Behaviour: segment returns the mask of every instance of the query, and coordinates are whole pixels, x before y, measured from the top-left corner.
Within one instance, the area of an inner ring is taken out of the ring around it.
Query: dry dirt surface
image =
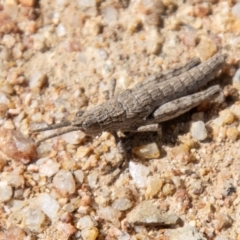
[[[240,34],[240,2],[232,0],[176,0],[51,0],[0,0],[0,223],[0,240],[114,240],[240,240]],[[68,120],[72,120],[77,112],[88,110],[106,101],[111,80],[116,78],[116,94],[133,86],[147,77],[186,62],[191,58],[198,57],[204,62],[221,49],[228,54],[227,62],[213,81],[221,86],[222,92],[214,99],[210,99],[182,116],[163,124],[162,132],[125,135],[124,139],[132,154],[124,156],[125,164],[120,168],[115,168],[121,159],[114,137],[107,131],[97,136],[88,136],[80,131],[67,133],[37,144],[36,141],[58,131],[54,130],[32,134],[31,130]]]

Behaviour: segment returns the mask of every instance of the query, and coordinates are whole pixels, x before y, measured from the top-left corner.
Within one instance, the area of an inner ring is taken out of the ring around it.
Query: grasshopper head
[[[95,116],[94,111],[88,111],[79,116],[76,115],[76,116],[72,123],[72,126],[75,127],[80,128],[78,129],[90,135],[95,135],[101,133],[102,131],[101,127],[97,120]]]

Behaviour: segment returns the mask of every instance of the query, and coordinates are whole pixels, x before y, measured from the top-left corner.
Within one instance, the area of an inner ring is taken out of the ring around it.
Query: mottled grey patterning
[[[216,73],[220,70],[228,55],[219,52],[206,61],[201,63],[198,58],[191,59],[187,64],[179,66],[175,68],[147,78],[133,88],[125,90],[121,93],[114,96],[104,103],[80,114],[78,114],[72,122],[65,122],[58,124],[50,125],[49,127],[36,130],[36,132],[65,127],[69,127],[68,128],[46,138],[41,140],[42,141],[61,134],[72,131],[80,130],[90,135],[98,134],[104,131],[114,132],[119,131],[127,132],[157,130],[156,124],[169,120],[188,111],[192,108],[200,104],[202,101],[211,97],[216,93],[220,91],[220,87],[217,85],[200,92],[197,91],[215,77]]]

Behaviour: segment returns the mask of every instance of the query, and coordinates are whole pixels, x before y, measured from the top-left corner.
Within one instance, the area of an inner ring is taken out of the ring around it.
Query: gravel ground
[[[0,187],[0,240],[63,240],[72,239],[95,240],[111,239],[128,240],[197,240],[201,239],[220,240],[240,240],[240,61],[240,2],[232,0],[186,0],[132,0],[108,0],[104,1],[86,0],[41,0],[0,0]],[[121,173],[118,168],[105,175],[104,170],[118,163],[120,158],[113,136],[105,132],[95,137],[86,136],[83,132],[70,132],[43,142],[37,146],[35,141],[52,134],[54,130],[30,135],[31,130],[73,118],[78,111],[87,110],[107,100],[111,79],[117,79],[116,92],[130,88],[148,76],[186,62],[193,57],[198,57],[203,61],[214,55],[220,48],[229,55],[225,66],[214,81],[220,84],[223,90],[218,97],[202,104],[197,108],[182,116],[163,124],[162,133],[154,134],[145,133],[132,136],[132,153]]]

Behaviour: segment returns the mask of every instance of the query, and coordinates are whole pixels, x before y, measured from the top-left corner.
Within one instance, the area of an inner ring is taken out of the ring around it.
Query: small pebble
[[[37,1],[38,0],[19,0],[20,4],[24,5],[22,6],[30,7],[34,7],[36,5]]]
[[[78,147],[77,151],[76,156],[81,159],[82,158],[88,155],[92,150],[90,147],[85,146],[82,146]]]
[[[120,88],[124,90],[128,88],[131,82],[131,78],[128,76],[127,75],[125,72],[123,72],[117,82],[117,84],[118,84]]]
[[[16,6],[18,3],[18,1],[16,0],[6,0],[5,3],[7,6]]]
[[[22,52],[19,48],[15,47],[14,47],[12,51],[12,55],[15,60],[20,59],[21,59],[22,55]]]
[[[38,34],[33,35],[33,49],[36,51],[44,51],[45,48],[46,50],[46,40],[44,35],[42,34],[40,34],[36,33]]]
[[[113,224],[117,227],[121,225],[120,224],[119,219],[121,215],[120,211],[117,210],[109,206],[105,207],[100,207],[97,213],[98,213],[98,216],[106,220],[107,221],[111,222]]]
[[[50,231],[46,233],[46,237],[42,238],[41,240],[49,239],[53,239],[52,236],[57,236],[57,240],[63,240],[70,239],[72,235],[76,233],[76,229],[73,225],[68,223],[64,223],[59,221],[60,222],[57,222],[50,227]]]
[[[122,233],[118,236],[118,240],[130,240],[131,238],[131,237],[128,233],[124,232],[120,232]],[[140,240],[140,239],[144,239],[145,237],[144,235],[142,238],[137,236],[138,234],[135,236]]]
[[[158,158],[160,157],[160,152],[158,147],[156,143],[152,143],[144,145],[138,147],[134,147],[133,150],[134,154],[135,154],[139,157],[147,159]]]
[[[114,7],[110,6],[103,8],[102,11],[102,15],[104,16],[104,20],[108,23],[111,23],[117,21],[118,16],[118,12]]]
[[[45,158],[41,159],[39,159],[36,163],[37,166],[39,166],[39,172],[40,176],[45,176],[50,177],[57,173],[59,171],[60,165],[60,164],[56,162],[51,159]]]
[[[140,19],[136,19],[132,21],[129,21],[128,26],[128,30],[130,33],[134,33],[140,30],[142,26],[142,21]]]
[[[15,45],[16,41],[14,37],[9,34],[5,34],[2,39],[1,43],[7,47],[9,49],[10,49]]]
[[[1,119],[5,118],[8,110],[8,106],[5,104],[0,103],[0,119]]]
[[[99,55],[101,59],[106,60],[108,56],[107,52],[103,49],[99,49],[98,52]]]
[[[75,191],[75,182],[71,172],[62,169],[54,176],[53,181],[53,186],[60,190],[64,195],[64,193],[73,194]]]
[[[197,122],[192,122],[190,131],[191,135],[194,139],[198,141],[202,141],[206,139],[207,137],[207,131],[205,125],[203,121],[195,121]]]
[[[0,179],[1,181],[5,181],[11,186],[15,188],[19,188],[23,187],[25,182],[22,173],[23,169],[20,167],[16,167],[13,171],[9,172],[5,171],[0,174]]]
[[[236,141],[239,135],[239,132],[237,127],[229,127],[228,129],[227,127],[226,134],[228,139],[232,141]]]
[[[36,201],[37,201],[39,207],[48,217],[54,221],[55,220],[58,218],[58,212],[60,208],[60,207],[59,203],[48,194],[46,193],[42,193],[40,194],[39,194]]]
[[[195,5],[193,11],[194,11],[194,15],[197,17],[204,17],[209,15],[211,11],[211,8],[209,3],[207,2],[205,3]]]
[[[12,216],[13,217],[14,217],[17,219],[21,218],[23,225],[24,223],[24,228],[28,229],[30,231],[37,232],[41,232],[43,228],[43,225],[46,220],[46,216],[40,209],[35,207],[33,208],[29,206],[27,206],[25,207],[19,211],[15,211]]]
[[[177,215],[168,213],[162,210],[151,201],[144,201],[140,203],[132,210],[132,211],[127,214],[127,219],[130,223],[134,225],[155,226],[163,226],[174,225],[178,224],[179,220],[178,216]]]
[[[196,195],[197,197],[201,194],[203,193],[204,189],[204,187],[201,181],[195,180],[193,181],[191,181],[187,184],[191,185],[189,187],[189,192],[194,199],[195,197]]]
[[[60,219],[63,223],[71,223],[72,221],[72,214],[67,212],[63,213]]]
[[[163,186],[162,191],[163,195],[167,196],[171,196],[175,193],[176,189],[174,185],[172,184],[167,184],[169,183],[166,184]]]
[[[79,219],[77,223],[77,228],[79,229],[90,228],[94,227],[95,224],[94,223],[91,217],[92,216],[86,215],[88,216],[84,216]]]
[[[84,176],[84,172],[80,169],[75,171],[74,170],[74,175],[78,182],[81,184],[83,183]]]
[[[188,163],[194,160],[194,159],[190,153],[189,151],[190,151],[189,145],[185,144],[181,144],[178,146],[176,146],[172,148],[172,153],[173,157],[177,159],[177,160],[187,164]]]
[[[207,240],[203,235],[202,233],[198,231],[195,227],[186,225],[183,227],[182,227],[175,229],[170,229],[166,230],[164,234],[167,239],[170,240],[203,240]]]
[[[95,172],[91,173],[87,176],[89,186],[92,188],[98,187],[97,186],[98,174]]]
[[[14,90],[13,91],[13,86],[8,83],[9,82],[5,82],[1,84],[1,92],[7,95],[12,94],[13,94]]]
[[[81,131],[73,131],[75,132],[70,132],[62,135],[61,138],[67,142],[67,143],[76,145],[81,143],[83,139],[86,135],[86,134]],[[90,149],[85,147],[86,148],[82,147],[79,147],[78,150],[79,152],[78,153],[81,157],[86,156],[83,154],[87,154]]]
[[[75,209],[73,205],[74,204],[69,203],[65,204],[62,208],[63,210],[69,213],[72,213]]]
[[[57,32],[58,37],[64,37],[66,34],[66,30],[64,26],[60,23],[57,27],[56,30],[56,34]]]
[[[160,26],[162,22],[162,20],[159,14],[155,13],[150,14],[146,15],[145,20],[146,23],[150,25],[156,26]]]
[[[240,102],[235,102],[234,105],[231,106],[230,110],[239,120],[240,118]]]
[[[87,206],[91,205],[92,201],[92,200],[91,196],[85,195],[86,196],[82,196],[81,201],[81,205],[83,206]]]
[[[97,228],[93,227],[94,228],[86,228],[81,231],[81,236],[83,240],[93,240],[97,239],[97,238],[99,234],[99,232]]]
[[[14,130],[2,128],[0,128],[0,139],[1,143],[0,148],[0,153],[4,159],[9,160],[15,161],[19,161],[25,164],[26,164],[33,160],[37,158],[36,146],[34,142],[30,139],[29,139],[24,136],[19,132]]]
[[[196,48],[196,49],[198,56],[200,56],[201,59],[206,60],[211,57],[217,52],[217,48],[216,44],[212,41],[213,40],[206,37],[202,37],[202,38],[198,44]]]
[[[125,211],[130,208],[132,207],[132,203],[129,199],[125,198],[119,198],[115,200],[112,205],[113,208],[118,210],[121,211]]]
[[[34,72],[31,76],[29,80],[29,85],[30,89],[35,90],[39,90],[43,88],[43,86],[45,86],[47,82],[47,77],[46,75],[42,73],[37,71],[38,72]]]
[[[150,29],[146,36],[147,36],[146,42],[146,46],[148,54],[159,54],[160,51],[164,40],[163,36],[154,28],[152,29]]]
[[[95,7],[97,3],[97,1],[95,0],[88,0],[90,1],[82,0],[77,0],[78,5],[82,8],[93,7]]]
[[[139,0],[139,5],[138,7],[140,12],[141,12],[145,14],[150,12],[154,12],[159,14],[163,14],[165,10],[165,7],[163,1],[146,0],[141,0],[140,2]]]
[[[226,229],[232,226],[233,222],[233,219],[228,215],[224,213],[220,213],[216,215],[215,224],[215,229],[218,231],[222,231],[220,230]]]
[[[0,92],[0,103],[3,104],[7,105],[11,102],[10,101],[6,95],[6,94]]]
[[[13,190],[11,186],[10,187],[6,181],[0,181],[0,202],[4,202],[8,201],[12,198],[13,192]]]
[[[60,14],[57,12],[56,11],[53,15],[52,21],[54,25],[58,25],[60,21]]]
[[[228,125],[233,123],[235,119],[234,115],[229,109],[226,109],[222,110],[219,114],[221,119],[223,123],[224,124],[228,124]]]
[[[129,172],[134,182],[137,186],[137,187],[142,188],[146,186],[147,181],[147,177],[149,173],[149,168],[139,163],[137,163],[130,161],[129,166]]]
[[[110,201],[110,198],[109,197],[105,197],[100,195],[101,196],[97,196],[95,199],[95,201],[99,206],[104,207],[108,206]]]
[[[42,116],[41,112],[38,112],[36,113],[31,116],[31,120],[34,122],[38,122],[38,123],[42,122]]]
[[[146,198],[150,198],[157,194],[162,187],[163,185],[163,180],[159,177],[161,176],[156,175],[154,176],[149,176],[147,180],[147,188],[145,194]]]
[[[0,59],[2,59],[4,61],[10,61],[12,56],[11,55],[11,50],[4,46],[4,47],[1,48],[0,46]]]
[[[233,6],[231,11],[234,16],[238,19],[240,20],[240,3],[238,2]]]
[[[9,239],[14,240],[22,240],[22,239],[26,240],[30,240],[32,239],[27,239],[26,234],[20,227],[16,226],[12,226],[7,229],[8,230],[2,231],[0,233],[0,239],[5,240]]]
[[[102,75],[106,77],[110,76],[114,71],[115,67],[112,62],[113,61],[108,60],[106,61],[105,62],[102,68]]]
[[[0,33],[7,34],[12,32],[17,29],[16,23],[13,20],[10,16],[3,11],[1,11],[0,14]]]
[[[191,47],[195,47],[197,43],[197,39],[195,33],[188,32],[182,36],[182,41],[184,45]]]

